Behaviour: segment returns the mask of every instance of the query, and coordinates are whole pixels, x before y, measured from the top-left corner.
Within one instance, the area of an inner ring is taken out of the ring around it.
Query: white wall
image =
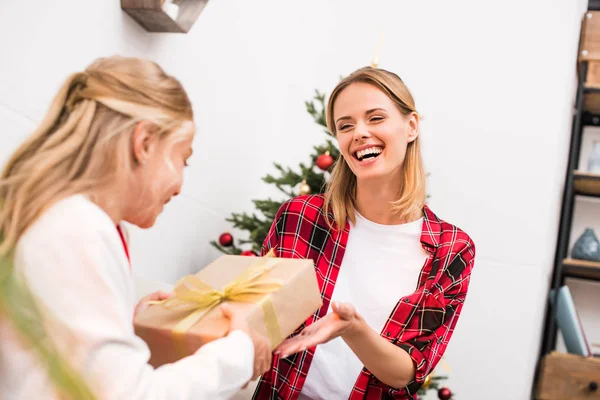
[[[229,0],[211,0],[188,35],[147,33],[120,10],[118,0],[6,1],[0,2],[0,159],[4,159],[42,116],[56,89],[69,72],[82,68],[95,57],[117,53],[153,58],[182,80],[194,102],[199,132],[182,196],[171,203],[152,231],[133,231],[133,255],[138,276],[170,283],[219,256],[207,243],[229,227],[224,220],[232,211],[252,210],[251,200],[277,193],[260,180],[277,161],[294,166],[306,160],[313,146],[325,139],[303,108],[315,88],[329,92],[340,76],[370,62],[381,32],[385,35],[380,66],[395,71],[408,83],[425,118],[422,128],[425,157],[430,177],[431,206],[441,217],[465,229],[477,245],[477,260],[468,301],[445,360],[452,366],[448,384],[460,399],[528,399],[538,347],[547,285],[553,259],[571,123],[579,27],[587,1],[508,0],[500,3],[469,0],[423,2],[387,1],[309,0],[300,2]]]

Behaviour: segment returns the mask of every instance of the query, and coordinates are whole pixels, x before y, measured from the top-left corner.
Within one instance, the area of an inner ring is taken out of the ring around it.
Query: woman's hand
[[[138,303],[134,311],[134,315],[136,315],[140,312],[148,308],[150,301],[161,301],[172,297],[175,293],[167,293],[162,291],[158,291],[143,297]]]
[[[353,305],[346,303],[340,303],[332,302],[332,312],[306,328],[298,335],[281,343],[275,351],[276,354],[281,354],[282,358],[285,358],[292,354],[300,352],[317,345],[326,343],[335,338],[340,336],[352,334],[360,318]]]
[[[251,339],[254,345],[254,364],[253,375],[251,380],[255,380],[270,369],[272,360],[271,344],[268,339],[249,328],[246,318],[243,316],[238,316],[227,303],[221,305],[221,311],[226,318],[230,320],[230,331],[236,330],[240,330],[246,333]]]

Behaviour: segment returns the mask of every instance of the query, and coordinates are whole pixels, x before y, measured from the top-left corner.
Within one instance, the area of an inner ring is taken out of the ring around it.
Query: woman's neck
[[[99,188],[89,193],[89,198],[109,216],[115,225],[117,225],[124,219],[124,210],[123,205],[128,203],[122,199],[118,198],[119,196],[115,193],[121,193],[121,191],[110,188]]]
[[[396,225],[411,222],[418,219],[422,215],[412,215],[408,217],[402,217],[392,211],[392,203],[398,200],[401,190],[401,184],[399,181],[395,182],[388,180],[384,182],[378,181],[358,181],[356,193],[356,210],[365,218],[376,223],[386,225]]]

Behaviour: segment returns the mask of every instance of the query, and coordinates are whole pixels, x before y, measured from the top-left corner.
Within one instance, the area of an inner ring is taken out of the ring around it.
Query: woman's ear
[[[412,142],[418,137],[419,133],[419,114],[415,112],[412,112],[411,114],[407,116],[409,129],[408,136],[408,143]]]
[[[132,139],[132,145],[134,162],[139,165],[145,164],[150,158],[154,150],[157,139],[157,136],[152,131],[152,126],[148,122],[142,121],[137,123],[133,130]]]

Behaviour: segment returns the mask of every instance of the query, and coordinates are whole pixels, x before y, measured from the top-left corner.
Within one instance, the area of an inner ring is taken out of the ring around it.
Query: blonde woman
[[[469,236],[456,227],[438,218],[426,204],[425,177],[419,141],[419,117],[411,94],[398,76],[388,71],[368,67],[358,70],[340,82],[330,96],[326,112],[328,127],[337,139],[341,155],[334,168],[325,195],[302,196],[289,201],[280,208],[264,244],[264,252],[274,247],[279,257],[314,259],[324,305],[294,335],[279,346],[270,371],[263,376],[254,395],[254,399],[414,399],[417,391],[443,355],[462,309],[475,256],[475,247]]]
[[[148,365],[149,351],[145,343],[134,334],[132,322],[136,308],[127,241],[123,220],[145,229],[151,227],[170,199],[179,194],[186,162],[192,153],[192,142],[195,130],[191,103],[181,84],[153,62],[131,58],[112,57],[95,61],[83,72],[72,74],[60,89],[41,125],[11,157],[0,178],[0,231],[3,235],[0,255],[11,258],[18,277],[24,281],[47,317],[40,322],[61,355],[83,379],[97,399],[226,399],[269,367],[271,357],[267,340],[249,331],[244,321],[223,310],[232,321],[229,336],[202,347],[198,352],[176,363],[155,369]],[[36,344],[25,342],[7,317],[0,320],[0,397],[12,399],[53,399],[59,396],[49,377],[55,372],[45,370],[33,349]],[[167,295],[158,293],[148,298],[162,298]],[[144,308],[145,300],[136,309]]]

